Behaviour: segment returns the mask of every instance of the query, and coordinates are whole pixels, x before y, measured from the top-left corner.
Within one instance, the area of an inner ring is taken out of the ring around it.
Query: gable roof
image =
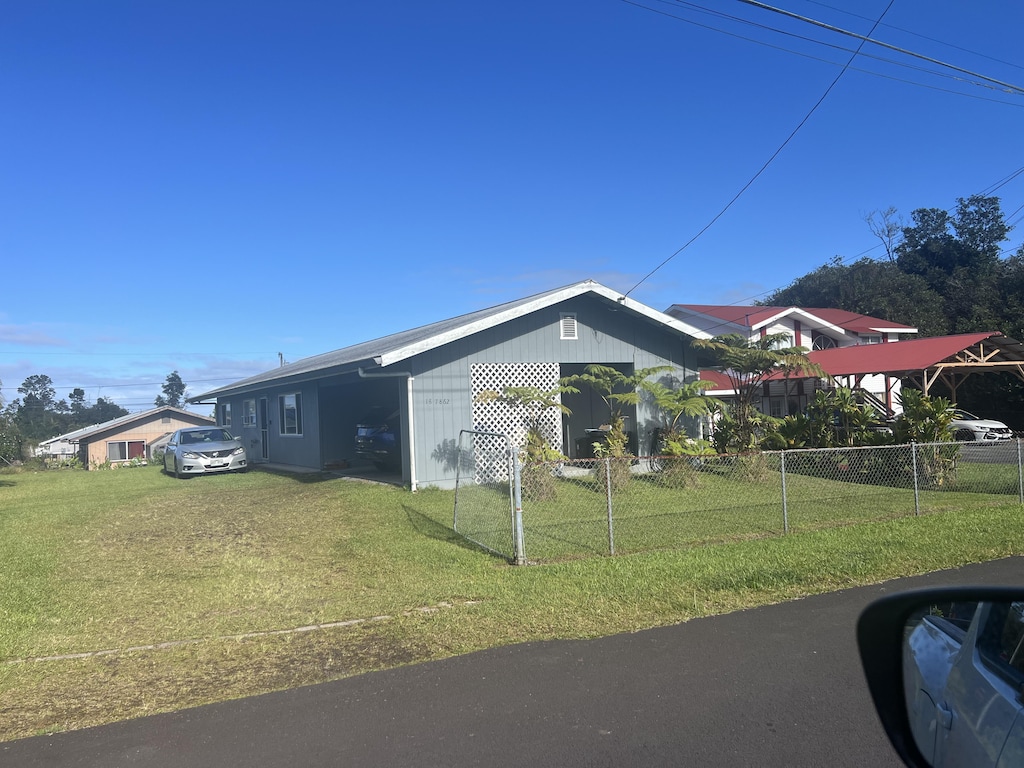
[[[267,383],[289,378],[315,374],[346,365],[363,364],[387,367],[419,354],[585,294],[595,295],[677,332],[696,338],[710,338],[708,334],[688,324],[627,297],[592,280],[586,280],[574,284],[481,310],[300,360],[190,398],[189,402],[245,391]]]
[[[887,333],[918,333],[916,328],[861,314],[838,309],[765,306],[713,305],[693,304],[674,304],[666,312],[675,317],[688,314],[697,314],[723,325],[714,335],[725,332],[724,325],[731,325],[756,331],[789,316],[797,317],[812,327],[819,326],[832,329],[838,332],[860,334]]]
[[[128,426],[136,422],[150,421],[153,417],[173,414],[179,417],[197,421],[201,423],[215,423],[215,419],[171,406],[163,406],[141,412],[132,413],[98,424],[89,426],[42,441],[38,445],[47,445],[58,441],[77,442],[95,435]]]

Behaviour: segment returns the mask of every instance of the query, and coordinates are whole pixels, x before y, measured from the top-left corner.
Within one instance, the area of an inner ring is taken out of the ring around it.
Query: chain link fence
[[[516,519],[518,508],[514,501],[517,495],[516,477],[519,468],[509,438],[503,434],[462,430],[459,439],[453,526],[455,531],[487,550],[506,557],[517,564],[525,564],[520,549],[524,538]]]
[[[991,443],[945,443],[771,452],[738,456],[610,458],[527,464],[521,467],[521,525],[517,519],[515,466],[506,470],[513,483],[492,490],[487,502],[494,510],[504,502],[503,548],[487,546],[519,562],[541,562],[599,554],[613,554],[688,547],[846,525],[1007,502],[1008,497],[1024,505],[1024,473],[1020,440]],[[461,487],[457,494],[457,516],[465,516],[469,497]]]

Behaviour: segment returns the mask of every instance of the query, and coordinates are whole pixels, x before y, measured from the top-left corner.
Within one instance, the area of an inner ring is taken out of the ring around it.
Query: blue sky
[[[701,230],[757,172],[824,94],[859,41],[734,0],[679,2],[592,0],[433,3],[110,1],[8,3],[0,30],[0,258],[5,282],[0,305],[0,396],[9,401],[28,374],[48,374],[62,398],[75,386],[138,411],[151,406],[167,373],[179,370],[192,395],[291,361],[592,277],[624,293]],[[629,295],[660,310],[674,303],[749,303],[832,259],[882,254],[863,219],[872,210],[954,206],[956,198],[987,191],[1020,168],[1024,95],[976,84],[978,80],[897,52],[867,45],[853,64],[774,162],[705,234]],[[1024,86],[1024,61],[1018,51],[1024,8],[1017,0],[894,0],[874,38],[1007,83]],[[778,0],[772,5],[865,35],[889,0]],[[1021,218],[1023,176],[997,189],[1010,222]],[[1023,238],[1016,229],[1006,247],[1014,250]]]

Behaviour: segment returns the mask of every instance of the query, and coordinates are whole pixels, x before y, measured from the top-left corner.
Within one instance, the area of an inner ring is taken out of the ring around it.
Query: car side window
[[[937,628],[959,641],[963,641],[973,619],[978,606],[978,602],[951,602],[930,605],[922,618],[926,619]]]
[[[980,655],[989,667],[1008,680],[1016,685],[1024,684],[1024,601],[1023,602],[997,603],[992,605],[984,625],[979,634],[977,645]]]

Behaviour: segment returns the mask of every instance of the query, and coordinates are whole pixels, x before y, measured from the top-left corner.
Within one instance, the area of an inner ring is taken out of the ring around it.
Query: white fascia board
[[[392,365],[408,358],[493,327],[587,293],[593,293],[608,299],[641,315],[694,338],[709,339],[711,335],[599,284],[587,281],[573,285],[510,309],[452,329],[383,354],[375,359],[381,367]]]
[[[918,328],[898,327],[892,327],[880,326],[876,327],[872,326],[870,330],[882,333],[918,333]]]
[[[798,311],[796,307],[791,307],[771,316],[760,322],[750,326],[750,331],[755,331],[773,324],[795,312]]]
[[[751,330],[758,330],[771,324],[781,319],[792,316],[798,316],[809,324],[813,329],[828,329],[835,333],[843,336],[847,335],[847,331],[841,327],[827,321],[807,311],[797,307],[790,307],[753,326]]]

